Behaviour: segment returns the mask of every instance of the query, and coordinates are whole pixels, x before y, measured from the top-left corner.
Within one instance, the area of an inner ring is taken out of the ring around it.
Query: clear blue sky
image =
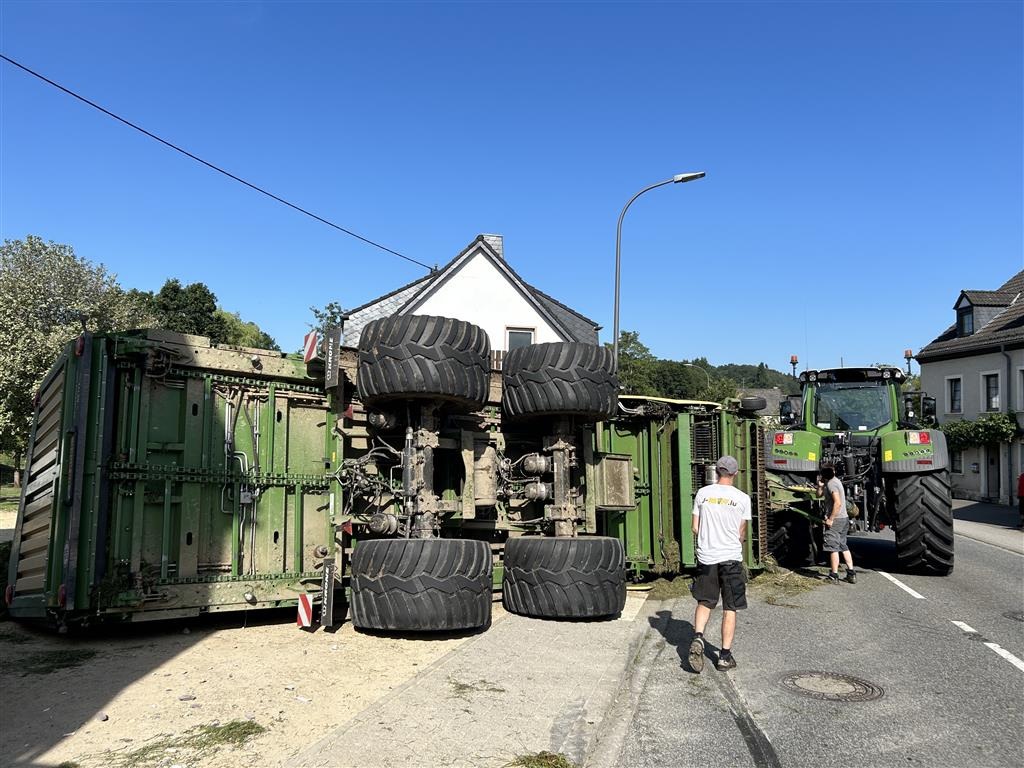
[[[919,349],[950,324],[960,288],[993,289],[1024,266],[1024,41],[1022,3],[498,4],[50,3],[4,1],[0,8],[0,46],[4,53],[213,162],[419,261],[444,264],[480,232],[504,234],[507,259],[525,279],[602,324],[611,340],[615,222],[622,206],[640,188],[680,171],[707,170],[704,181],[654,190],[631,207],[623,233],[622,328],[637,331],[658,357],[758,363],[787,370],[790,353],[812,366],[898,361],[907,345]],[[74,246],[79,255],[107,265],[127,288],[158,289],[167,277],[207,283],[225,307],[261,324],[286,349],[298,349],[314,303],[355,306],[424,274],[421,269],[340,234],[209,171],[1,62],[0,237],[21,238],[30,233]]]

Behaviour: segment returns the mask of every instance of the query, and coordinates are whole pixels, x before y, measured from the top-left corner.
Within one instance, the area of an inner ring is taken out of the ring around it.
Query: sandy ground
[[[11,509],[0,509],[0,543],[8,542],[13,540],[14,530],[17,518],[17,507]]]
[[[228,615],[192,621],[116,627],[81,637],[62,637],[8,621],[0,623],[0,766],[108,766],[275,766],[344,723],[375,701],[472,637],[468,635],[422,638],[359,634],[347,623],[333,632],[298,630],[290,613]],[[228,745],[201,751],[175,746],[200,726],[222,726],[237,721],[251,721],[267,729],[238,746]],[[494,622],[505,617],[499,603],[494,605]],[[156,744],[144,761],[138,751]]]

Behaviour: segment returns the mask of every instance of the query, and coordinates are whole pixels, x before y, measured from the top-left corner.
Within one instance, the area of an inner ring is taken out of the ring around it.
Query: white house
[[[446,316],[474,323],[484,329],[489,337],[495,367],[499,367],[504,351],[533,343],[569,341],[597,344],[599,325],[524,281],[504,259],[503,240],[500,235],[481,234],[448,264],[417,280],[350,311],[344,326],[344,344],[356,347],[363,326],[374,319],[395,314],[420,314]]]
[[[971,420],[997,412],[1012,414],[1020,425],[1024,404],[1024,271],[1020,271],[996,290],[962,290],[954,306],[956,317],[954,323],[915,356],[921,366],[922,389],[935,397],[939,423],[960,419]],[[951,453],[951,474],[955,496],[1012,504],[1016,497],[1016,479],[1024,469],[1024,453],[1020,439],[1011,442],[966,449]]]

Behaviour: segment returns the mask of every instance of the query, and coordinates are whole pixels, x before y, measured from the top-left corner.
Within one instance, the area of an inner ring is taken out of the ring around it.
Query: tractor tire
[[[935,575],[947,575],[952,572],[954,563],[954,536],[950,479],[947,469],[932,473],[895,476],[889,479],[894,513],[897,557],[900,568],[905,571],[929,573]]]
[[[514,613],[530,617],[550,619],[593,619],[617,616],[624,608],[626,593],[625,555],[622,542],[615,538],[590,536],[577,538],[529,536],[509,539],[506,544],[504,558],[503,602],[506,609]]]
[[[764,397],[756,396],[748,396],[740,399],[739,409],[744,412],[755,412],[763,410],[767,407],[767,402]]]
[[[786,513],[776,521],[774,533],[769,537],[769,553],[779,565],[793,569],[816,565],[821,555],[823,544],[823,526],[813,524],[803,516],[795,513]]]
[[[503,387],[502,402],[505,414],[513,418],[553,415],[569,415],[596,421],[614,416],[617,409],[618,381],[614,371],[614,360],[610,349],[594,345],[572,342],[555,342],[529,345],[509,351],[503,361]]]
[[[482,541],[459,539],[379,539],[363,541],[356,546],[351,562],[351,614],[353,626],[360,629],[412,632],[465,630],[488,627],[491,619],[492,587],[492,557],[489,545]]]
[[[468,322],[443,317],[420,315],[395,315],[371,321],[363,328],[358,345],[358,365],[357,386],[361,399],[367,404],[399,399],[435,399],[453,402],[474,409],[481,408],[486,402],[489,392],[490,346],[486,331]]]

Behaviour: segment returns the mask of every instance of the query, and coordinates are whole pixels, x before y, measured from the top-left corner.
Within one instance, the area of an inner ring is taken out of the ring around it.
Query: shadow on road
[[[954,501],[954,518],[958,520],[982,523],[1009,529],[1016,529],[1020,521],[1020,517],[1018,508],[1002,505],[977,502],[973,503],[965,503]]]
[[[674,618],[672,611],[662,610],[648,618],[650,625],[662,635],[666,643],[674,647],[680,662],[680,667],[689,672],[695,672],[690,666],[687,659],[689,647],[695,635],[695,630],[691,621]],[[705,635],[705,656],[713,664],[717,658],[718,647],[709,642]]]
[[[75,630],[60,636],[47,625],[0,620],[0,682],[4,703],[0,717],[0,766],[39,766],[41,756],[87,725],[128,687],[156,673],[158,669],[220,630],[294,623],[295,608],[226,613],[148,623],[113,623]],[[167,682],[184,690],[194,683]],[[167,694],[176,699],[180,691]]]

